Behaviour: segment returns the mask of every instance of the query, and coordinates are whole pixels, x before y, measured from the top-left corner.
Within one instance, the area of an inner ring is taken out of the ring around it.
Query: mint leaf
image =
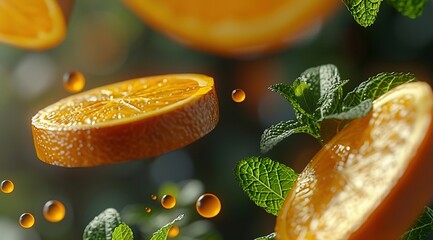
[[[108,208],[103,212],[93,219],[85,228],[83,236],[83,240],[112,240],[112,234],[114,230],[121,222],[120,217],[117,211],[112,208]]]
[[[366,99],[359,104],[350,108],[345,108],[346,111],[345,111],[338,113],[329,115],[324,118],[325,119],[349,120],[350,120],[362,117],[368,114],[372,109],[373,104],[371,99]]]
[[[341,108],[341,101],[343,97],[343,91],[342,86],[348,82],[341,80],[338,70],[334,65],[328,64],[321,66],[310,68],[303,72],[291,85],[283,84],[277,84],[270,86],[270,90],[278,93],[289,101],[293,105],[297,121],[282,122],[266,130],[262,136],[261,143],[261,151],[266,152],[275,146],[278,142],[295,133],[306,133],[311,135],[323,143],[323,140],[320,135],[320,120],[329,115],[335,113],[340,112]]]
[[[170,229],[173,225],[174,223],[183,219],[184,215],[185,214],[181,214],[173,220],[159,229],[158,231],[153,234],[150,240],[166,240],[168,235],[168,233]]]
[[[391,5],[398,11],[404,15],[410,18],[414,19],[419,16],[422,15],[423,10],[428,0],[388,0],[388,3]]]
[[[266,236],[260,237],[253,240],[274,240],[276,238],[276,234],[274,233],[272,233]]]
[[[418,218],[416,222],[401,238],[401,239],[406,240],[425,240],[433,230],[433,211],[430,207],[426,207],[422,215]]]
[[[343,1],[346,5],[349,11],[350,12],[357,23],[364,27],[367,27],[373,24],[376,19],[382,0],[343,0]]]
[[[381,73],[377,75],[372,77],[371,77],[362,83],[352,91],[347,94],[343,101],[343,109],[349,109],[355,106],[368,99],[374,100],[376,99],[393,88],[402,84],[410,82],[415,81],[414,75],[409,73]]]
[[[262,135],[260,143],[260,147],[262,154],[267,152],[280,142],[289,136],[298,133],[307,133],[317,138],[321,136],[317,136],[315,132],[313,132],[309,126],[298,122],[294,120],[289,121],[281,122],[266,129]]]
[[[133,240],[133,233],[130,227],[127,225],[123,223],[121,224],[115,228],[112,234],[112,240]]]
[[[286,196],[292,187],[298,175],[290,168],[268,158],[254,157],[243,159],[236,165],[235,174],[240,185],[252,201],[257,205],[263,208],[267,212],[274,215],[277,215],[284,201]]]

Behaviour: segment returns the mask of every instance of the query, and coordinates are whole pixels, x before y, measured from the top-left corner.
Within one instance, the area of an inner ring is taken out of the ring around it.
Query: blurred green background
[[[181,210],[190,213],[181,230],[180,240],[196,235],[196,239],[251,239],[272,233],[276,218],[254,205],[242,191],[235,179],[233,170],[240,159],[259,154],[260,136],[264,129],[280,121],[293,118],[293,110],[285,100],[266,89],[270,84],[293,81],[304,69],[322,64],[331,63],[338,67],[343,79],[352,79],[346,88],[351,89],[371,76],[384,71],[412,72],[421,80],[433,82],[433,0],[428,3],[422,16],[414,20],[407,19],[386,4],[382,5],[377,21],[373,26],[366,29],[357,25],[343,5],[328,21],[317,25],[299,42],[277,53],[238,59],[216,56],[187,48],[150,29],[120,2],[99,0],[87,1],[78,0],[70,18],[67,39],[57,48],[42,52],[30,52],[0,44],[0,180],[9,179],[15,183],[15,191],[11,194],[0,194],[0,238],[7,240],[52,240],[56,239],[71,240],[81,239],[84,227],[98,214],[109,207],[116,208],[128,222],[133,224],[137,239],[149,239],[149,235],[139,236],[139,231],[150,235],[167,216],[176,214]],[[154,159],[139,160],[104,167],[69,169],[48,165],[36,159],[31,132],[31,118],[37,111],[69,94],[62,87],[62,74],[73,70],[81,71],[87,78],[86,89],[132,78],[152,75],[187,72],[207,74],[215,78],[220,105],[220,121],[216,129],[200,140],[182,149],[174,151]],[[193,209],[194,198],[180,202],[177,210],[164,210],[149,198],[151,194],[163,194],[170,192],[180,196],[197,196],[205,192],[215,193],[222,201],[222,212],[215,218],[204,222]],[[299,173],[320,145],[309,136],[297,135],[281,143],[269,156],[291,166]],[[67,215],[61,223],[49,223],[42,217],[42,207],[49,199],[58,199],[66,205]],[[36,223],[32,229],[22,229],[18,223],[19,214],[29,211],[35,215]],[[236,88],[243,88],[247,95],[245,102],[236,103],[231,100],[231,91]],[[149,205],[154,211],[146,215],[142,210]]]

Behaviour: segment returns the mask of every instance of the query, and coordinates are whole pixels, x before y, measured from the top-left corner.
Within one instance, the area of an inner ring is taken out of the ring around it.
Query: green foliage
[[[355,106],[368,99],[374,100],[390,90],[402,84],[415,81],[415,75],[408,73],[381,73],[377,75],[369,78],[368,77],[367,81],[363,82],[357,87],[352,91],[347,94],[343,101],[343,109],[349,109]]]
[[[119,214],[116,210],[112,208],[108,208],[93,219],[85,228],[83,236],[83,240],[111,240],[114,229],[121,224],[121,222]]]
[[[276,238],[276,234],[274,233],[272,233],[266,236],[260,237],[253,240],[274,240]]]
[[[347,7],[350,12],[357,23],[364,27],[367,27],[373,24],[376,19],[382,0],[343,0]]]
[[[349,11],[357,23],[364,27],[368,27],[374,23],[377,17],[381,4],[383,0],[343,0]],[[426,4],[428,0],[388,0],[387,2],[391,5],[398,11],[402,14],[408,17],[413,19],[421,15]]]
[[[277,215],[279,210],[284,202],[286,196],[292,187],[298,175],[290,168],[268,158],[254,157],[243,159],[236,165],[235,174],[241,187],[255,204],[263,208],[267,212],[274,215]]]
[[[411,74],[403,73],[381,73],[368,79],[350,92],[344,97],[342,86],[348,82],[341,79],[337,69],[334,65],[328,64],[308,69],[299,76],[291,85],[285,84],[278,84],[270,86],[270,90],[278,93],[285,98],[293,105],[295,112],[296,120],[281,122],[266,129],[262,135],[260,144],[261,152],[266,153],[283,140],[289,136],[298,133],[305,133],[314,137],[323,144],[328,137],[323,135],[324,133],[321,129],[322,125],[322,121],[332,119],[339,121],[351,120],[365,116],[371,111],[374,100],[393,88],[404,83],[414,81],[415,77]],[[338,132],[332,130],[327,132]]]
[[[430,207],[426,207],[423,213],[417,220],[413,226],[400,238],[403,240],[425,240],[433,230],[433,211]]]
[[[423,10],[428,0],[388,0],[388,3],[391,5],[398,11],[402,14],[412,19],[414,19],[419,16],[422,15]]]
[[[123,223],[121,224],[115,228],[112,234],[112,240],[133,240],[133,233],[130,227],[127,225]]]
[[[167,239],[168,233],[170,229],[173,225],[176,222],[182,220],[182,219],[184,216],[185,215],[181,214],[172,221],[162,227],[156,232],[153,235],[150,240],[165,240]]]

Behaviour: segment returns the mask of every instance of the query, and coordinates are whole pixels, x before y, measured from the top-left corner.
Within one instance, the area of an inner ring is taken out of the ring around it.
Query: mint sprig
[[[122,223],[115,228],[112,234],[112,240],[133,240],[133,233],[130,227],[127,225],[123,223]]]
[[[366,115],[371,111],[374,100],[393,88],[404,83],[414,81],[415,77],[411,74],[405,73],[381,73],[368,79],[345,96],[343,92],[343,85],[347,83],[347,80],[341,80],[337,68],[333,65],[328,64],[308,69],[304,72],[290,85],[282,83],[270,86],[270,90],[278,93],[286,99],[293,105],[295,112],[296,120],[284,121],[272,126],[265,130],[261,137],[260,148],[262,153],[266,153],[284,139],[296,133],[305,133],[315,137],[322,145],[329,137],[322,129],[322,121],[329,120],[346,121],[362,117]],[[326,132],[332,132],[328,128]]]
[[[425,209],[423,213],[417,220],[413,226],[400,238],[403,240],[422,240],[427,239],[430,234],[433,230],[433,211],[430,207],[425,207]]]
[[[292,187],[298,175],[290,168],[282,164],[267,158],[255,157],[251,157],[240,160],[235,169],[235,174],[241,187],[255,204],[263,208],[267,212],[276,216],[281,207],[284,202],[286,196]]]
[[[381,4],[383,0],[343,0],[349,11],[352,15],[355,21],[359,24],[364,27],[368,27],[374,23],[377,17]],[[402,14],[408,17],[413,19],[421,15],[426,4],[428,0],[387,0],[387,2]]]
[[[119,214],[116,210],[112,208],[108,208],[93,219],[85,228],[83,236],[83,240],[112,240],[112,234],[115,228],[121,224],[121,220]]]
[[[150,240],[166,240],[168,235],[168,233],[170,229],[173,225],[174,223],[183,219],[184,215],[185,214],[182,214],[178,216],[173,220],[159,229],[158,231],[154,233]]]
[[[122,222],[119,214],[116,210],[112,208],[108,208],[93,219],[85,228],[83,236],[83,240],[133,240],[134,237],[131,228],[126,224]],[[150,240],[166,240],[168,236],[168,232],[174,223],[183,219],[184,214],[181,214],[172,221],[162,227],[157,231],[153,234]]]

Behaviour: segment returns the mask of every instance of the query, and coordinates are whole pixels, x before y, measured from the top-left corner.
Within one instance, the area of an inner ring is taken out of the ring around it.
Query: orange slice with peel
[[[433,197],[433,189],[430,185],[433,181],[433,161],[431,157],[433,153],[433,92],[427,83],[416,82],[403,85],[392,90],[375,101],[372,112],[367,116],[352,121],[320,150],[298,177],[297,181],[287,196],[276,222],[277,240],[311,239],[398,239],[410,226]]]
[[[134,159],[152,157],[187,145],[209,133],[217,124],[219,116],[217,96],[212,78],[197,74],[174,74],[134,79],[97,88],[65,98],[53,104],[38,112],[32,119],[32,129],[35,147],[38,158],[47,163],[67,167],[76,167],[93,166],[119,162]]]
[[[64,39],[66,31],[66,26],[64,14],[60,4],[55,0],[0,0],[0,42],[23,48],[34,50],[44,50],[56,46]],[[71,5],[69,4],[65,4],[61,6]]]
[[[236,56],[260,53],[279,49],[302,38],[310,28],[335,11],[338,6],[342,6],[341,1],[333,0],[310,0],[306,1],[294,0],[219,0],[215,1],[199,0],[123,0],[127,6],[152,27],[180,42],[195,48],[223,55]]]

